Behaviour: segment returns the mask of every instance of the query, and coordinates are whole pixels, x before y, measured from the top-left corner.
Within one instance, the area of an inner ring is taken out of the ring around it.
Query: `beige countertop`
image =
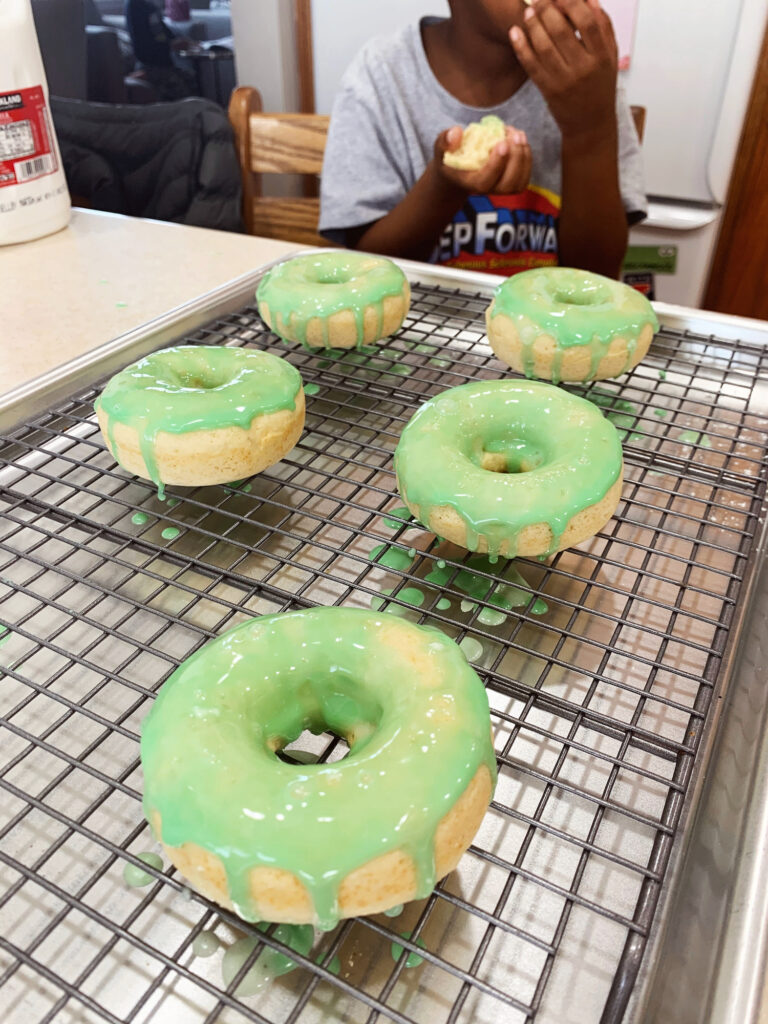
[[[298,248],[294,243],[75,209],[67,229],[36,241],[0,248],[0,279],[3,285],[3,308],[0,353],[0,395],[203,294]]]

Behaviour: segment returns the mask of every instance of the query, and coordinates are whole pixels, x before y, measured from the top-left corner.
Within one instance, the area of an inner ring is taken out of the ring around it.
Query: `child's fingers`
[[[441,156],[446,152],[456,151],[461,144],[463,132],[460,126],[455,125],[450,128],[440,133],[435,142],[435,152]]]
[[[501,194],[511,194],[523,191],[529,183],[532,164],[532,158],[531,151],[524,133],[518,131],[515,135],[515,139],[501,176],[495,187],[495,191]]]
[[[534,13],[530,18],[526,11],[526,19],[534,47],[537,48],[537,39],[542,38],[540,28],[544,32],[563,63],[572,64],[583,54],[583,45],[577,37],[574,28],[556,3],[551,0],[537,0],[534,6],[528,9]],[[547,57],[551,59],[547,50]]]
[[[565,60],[550,35],[542,19],[543,12],[550,6],[549,0],[539,0],[535,7],[526,8],[524,27],[531,47],[537,57],[550,68],[556,71],[565,68]]]
[[[587,51],[594,54],[603,51],[605,44],[605,36],[599,15],[602,13],[598,4],[597,9],[587,0],[558,0],[559,6],[574,27],[579,33]]]
[[[520,63],[528,76],[542,91],[546,92],[549,76],[545,68],[534,51],[527,36],[519,26],[513,26],[510,31],[510,40]]]

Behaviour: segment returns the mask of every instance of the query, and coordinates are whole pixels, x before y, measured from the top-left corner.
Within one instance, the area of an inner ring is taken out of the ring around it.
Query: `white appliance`
[[[681,305],[700,307],[718,232],[732,169],[768,17],[767,0],[734,0],[728,3],[702,4],[700,0],[639,0],[631,67],[620,75],[630,103],[647,108],[643,150],[650,207],[648,220],[631,231],[631,245],[676,248],[676,273],[656,276],[656,298]],[[386,4],[365,5],[365,17],[360,17],[360,0],[312,0],[316,103],[317,112],[329,113],[342,74],[362,44],[373,35],[393,32],[427,14],[446,14],[446,0],[387,0]],[[623,0],[606,0],[607,9]]]

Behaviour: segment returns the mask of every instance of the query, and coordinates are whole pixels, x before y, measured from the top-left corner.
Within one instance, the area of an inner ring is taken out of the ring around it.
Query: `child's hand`
[[[520,63],[543,95],[564,137],[603,134],[608,130],[615,130],[615,111],[618,56],[616,42],[610,18],[601,8],[598,0],[534,0],[533,6],[526,8],[524,30],[515,25],[510,31],[510,39]]]
[[[524,191],[529,183],[532,167],[532,154],[525,133],[510,127],[506,128],[506,139],[495,146],[484,165],[476,170],[461,170],[447,166],[443,162],[443,153],[457,150],[461,144],[462,128],[455,126],[443,132],[437,137],[434,148],[434,166],[440,178],[449,185],[471,194],[514,194]]]

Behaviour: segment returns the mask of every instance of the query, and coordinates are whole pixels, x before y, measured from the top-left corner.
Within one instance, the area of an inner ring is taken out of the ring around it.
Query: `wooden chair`
[[[263,114],[260,92],[252,87],[239,87],[233,92],[229,106],[229,118],[234,130],[242,180],[243,212],[247,231],[251,234],[326,247],[330,244],[317,233],[319,213],[318,177],[321,172],[329,120],[325,115],[289,113]],[[262,174],[303,174],[303,195],[299,197],[276,197],[262,195]]]
[[[646,108],[642,106],[631,105],[630,109],[638,136],[640,143],[643,142],[644,131],[646,118]]]

